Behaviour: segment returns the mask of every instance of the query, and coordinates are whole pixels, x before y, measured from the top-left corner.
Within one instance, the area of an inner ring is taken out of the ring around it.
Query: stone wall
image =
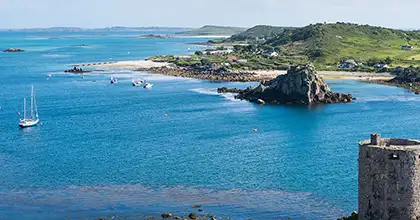
[[[420,220],[420,142],[411,140],[399,139],[383,139],[379,141],[377,145],[373,145],[377,140],[378,136],[372,135],[372,140],[361,142],[359,146],[359,201],[358,199],[359,220],[401,220],[405,219],[410,220]]]

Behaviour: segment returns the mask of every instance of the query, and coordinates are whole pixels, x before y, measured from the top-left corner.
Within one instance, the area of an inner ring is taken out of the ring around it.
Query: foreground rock
[[[296,66],[291,66],[286,75],[281,75],[269,81],[265,81],[256,87],[252,88],[248,88],[240,92],[235,98],[248,100],[252,102],[276,104],[302,104],[306,105],[336,103],[342,103],[351,102],[353,99],[351,94],[344,94],[332,92],[326,82],[317,75],[312,65],[300,65]]]
[[[3,51],[4,52],[24,52],[24,50],[23,49],[15,48],[9,48]]]

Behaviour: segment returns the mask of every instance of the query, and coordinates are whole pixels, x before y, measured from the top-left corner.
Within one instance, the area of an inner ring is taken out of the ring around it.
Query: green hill
[[[293,29],[289,27],[280,27],[264,25],[259,25],[251,28],[241,33],[237,34],[234,35],[224,41],[225,42],[239,42],[258,41],[267,39],[272,38],[281,34],[286,30],[289,29]]]
[[[246,30],[246,28],[236,27],[215,26],[210,25],[207,25],[200,28],[187,31],[178,33],[176,33],[180,35],[193,36],[209,36],[213,35],[220,36],[231,36],[242,32]]]
[[[383,60],[389,57],[392,61],[392,66],[401,65],[420,65],[420,31],[406,31],[366,25],[362,25],[343,23],[336,23],[334,24],[317,24],[299,28],[294,28],[284,29],[284,31],[276,36],[269,39],[260,45],[261,46],[278,48],[284,56],[306,56],[310,60],[318,64],[329,65],[336,65],[339,60],[350,58],[360,62],[366,62],[373,59],[379,60]],[[401,50],[400,46],[409,44],[415,48],[411,51],[405,50]]]

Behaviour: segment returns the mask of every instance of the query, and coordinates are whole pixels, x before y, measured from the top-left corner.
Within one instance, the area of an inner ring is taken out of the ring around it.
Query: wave
[[[46,37],[28,37],[23,39],[27,40],[47,40],[50,38]]]
[[[397,102],[420,102],[420,97],[414,96],[408,95],[410,96],[380,96],[374,97],[376,96],[370,97],[365,97],[367,98],[362,97],[357,100],[357,101],[362,102],[382,102],[386,101]]]
[[[43,56],[55,58],[60,57],[70,57],[71,55],[57,54],[43,54]]]
[[[210,95],[221,96],[228,100],[236,102],[241,102],[241,100],[237,99],[235,99],[235,95],[237,94],[231,93],[219,93],[218,94],[217,89],[196,88],[192,89],[189,89],[189,91],[190,91],[202,94]]]

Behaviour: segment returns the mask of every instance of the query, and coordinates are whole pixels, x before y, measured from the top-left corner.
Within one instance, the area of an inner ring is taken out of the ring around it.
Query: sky
[[[199,27],[205,25],[215,25],[249,27],[259,24],[265,24],[279,26],[304,26],[312,23],[325,22],[348,22],[396,28],[409,28],[420,29],[420,0],[414,0],[286,0],[142,0],[0,0],[0,29],[63,27],[99,28],[114,26],[147,27],[153,26],[176,27]]]

